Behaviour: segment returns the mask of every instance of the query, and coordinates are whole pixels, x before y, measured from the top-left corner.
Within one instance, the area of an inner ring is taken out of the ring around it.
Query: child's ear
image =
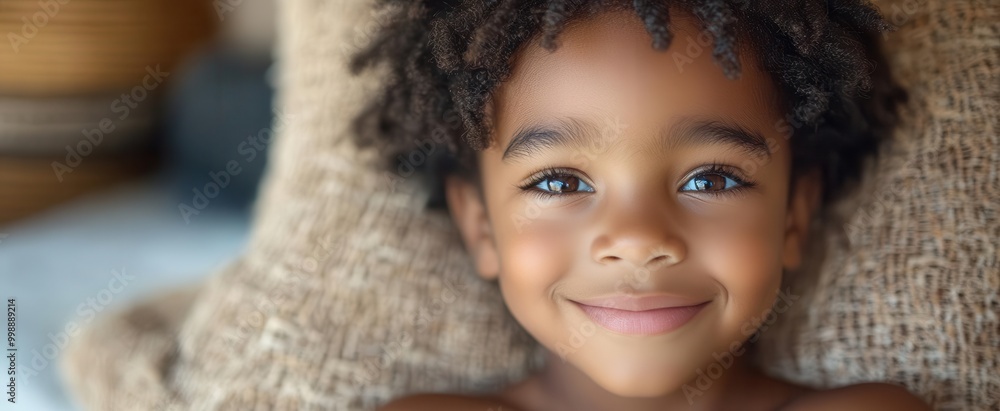
[[[796,269],[801,265],[811,219],[818,208],[821,200],[822,182],[818,169],[795,179],[794,184],[791,191],[787,209],[783,263],[785,269],[791,271]]]
[[[473,258],[479,275],[486,280],[494,280],[498,277],[500,269],[499,256],[493,236],[489,217],[484,203],[484,199],[475,185],[463,178],[455,176],[447,176],[445,182],[446,200],[453,220],[457,225],[466,248]]]

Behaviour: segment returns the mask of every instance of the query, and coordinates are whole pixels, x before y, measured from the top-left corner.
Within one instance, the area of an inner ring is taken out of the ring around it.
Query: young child
[[[862,1],[799,1],[777,2],[633,0],[627,1],[509,0],[381,1],[389,17],[371,45],[353,59],[354,72],[384,64],[391,74],[385,88],[357,118],[358,144],[383,149],[391,174],[416,165],[439,195],[430,208],[447,206],[481,277],[498,281],[505,303],[518,322],[548,351],[544,369],[494,395],[419,394],[392,401],[383,410],[827,410],[922,410],[930,408],[905,390],[889,384],[871,383],[820,391],[771,378],[749,367],[746,350],[763,316],[774,315],[775,306],[797,303],[781,290],[783,272],[798,268],[811,216],[837,196],[895,125],[895,107],[906,95],[890,80],[876,41],[888,27],[873,7]],[[417,154],[446,154],[419,164],[408,164]]]

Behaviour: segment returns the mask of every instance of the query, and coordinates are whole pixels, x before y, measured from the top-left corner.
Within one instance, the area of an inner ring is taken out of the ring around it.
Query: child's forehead
[[[675,38],[667,51],[656,51],[651,46],[651,38],[638,18],[623,12],[607,12],[575,22],[561,32],[557,50],[549,51],[532,41],[514,58],[510,77],[494,92],[486,113],[493,121],[495,144],[508,142],[519,129],[535,124],[575,118],[597,126],[622,123],[635,127],[659,130],[673,119],[717,117],[728,123],[741,123],[751,128],[771,128],[781,113],[777,91],[768,75],[753,64],[744,64],[741,78],[730,80],[713,60],[711,38],[692,19],[678,19],[670,25]],[[659,119],[662,124],[652,124]]]

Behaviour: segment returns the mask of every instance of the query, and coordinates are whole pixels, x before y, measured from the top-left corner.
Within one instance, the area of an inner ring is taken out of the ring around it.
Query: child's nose
[[[601,265],[626,262],[637,268],[652,269],[679,263],[686,258],[686,245],[679,233],[677,223],[664,214],[661,207],[658,213],[647,213],[634,210],[605,220],[605,224],[592,242],[591,251],[594,260]]]
[[[594,260],[601,264],[610,264],[622,261],[630,263],[632,266],[651,270],[664,266],[677,264],[684,259],[686,252],[684,245],[676,238],[642,236],[634,234],[607,240],[612,244],[607,246],[598,246],[595,241],[596,252],[594,254]]]

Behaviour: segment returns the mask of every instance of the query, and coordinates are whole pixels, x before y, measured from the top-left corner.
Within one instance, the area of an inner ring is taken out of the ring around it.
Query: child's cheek
[[[514,233],[506,240],[505,251],[502,251],[503,267],[503,276],[515,281],[536,286],[547,286],[559,280],[565,273],[568,267],[571,254],[568,245],[573,244],[563,237],[565,233],[553,227],[552,229],[534,229],[526,230],[520,233]],[[550,225],[537,222],[536,227],[543,225]]]
[[[555,328],[551,326],[559,323],[559,314],[551,302],[550,294],[554,286],[567,275],[572,263],[573,251],[569,248],[572,243],[568,237],[571,232],[553,222],[538,219],[525,226],[520,230],[508,230],[498,238],[501,258],[500,286],[506,303],[511,312],[526,329],[536,338],[543,341],[548,339],[542,332]]]
[[[689,244],[689,258],[695,258],[698,266],[704,267],[704,272],[723,289],[724,307],[721,321],[728,334],[734,338],[750,336],[743,330],[756,328],[753,318],[759,318],[772,304],[781,280],[782,269],[781,260],[784,230],[784,220],[772,205],[760,199],[743,203],[739,212],[727,213],[725,218],[706,218],[697,220]]]

